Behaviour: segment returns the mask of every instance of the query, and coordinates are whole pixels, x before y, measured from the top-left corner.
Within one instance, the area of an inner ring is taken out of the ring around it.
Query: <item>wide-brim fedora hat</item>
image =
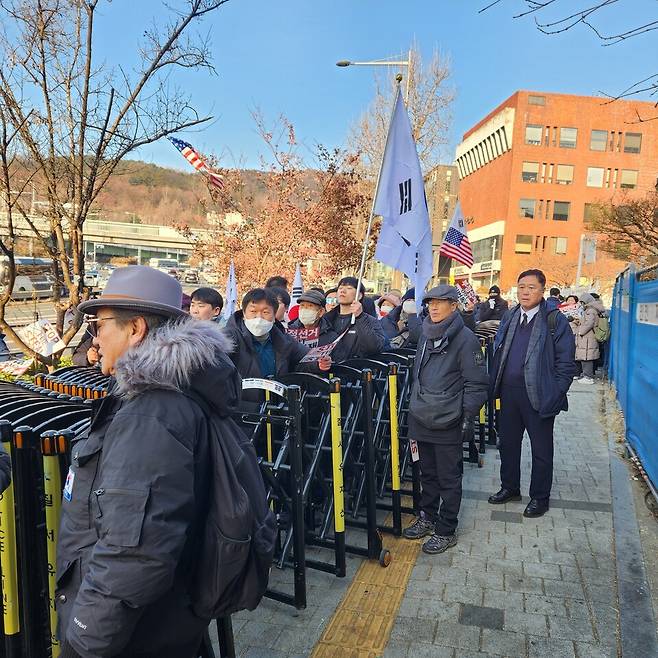
[[[136,265],[119,268],[113,271],[102,293],[98,298],[81,303],[77,308],[80,313],[93,315],[101,308],[117,308],[174,318],[182,317],[187,314],[181,309],[183,291],[179,282],[170,275],[149,267]]]

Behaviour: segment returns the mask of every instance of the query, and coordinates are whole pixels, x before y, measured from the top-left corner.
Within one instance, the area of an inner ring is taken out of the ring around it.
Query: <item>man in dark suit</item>
[[[519,304],[505,316],[496,335],[494,361],[490,378],[492,396],[501,398],[500,429],[501,490],[488,498],[490,504],[503,504],[509,501],[520,501],[520,469],[521,447],[524,432],[528,430],[532,453],[532,470],[530,488],[530,501],[523,514],[528,517],[542,516],[548,509],[553,475],[553,429],[555,416],[561,411],[567,409],[567,392],[573,380],[575,346],[573,334],[564,315],[557,310],[549,311],[543,297],[546,279],[542,271],[534,269],[520,273],[517,286]]]

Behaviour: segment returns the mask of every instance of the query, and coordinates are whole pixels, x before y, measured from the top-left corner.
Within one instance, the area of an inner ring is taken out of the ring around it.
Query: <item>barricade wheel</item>
[[[389,550],[383,548],[380,553],[379,560],[379,564],[384,568],[388,567],[392,560],[392,556]]]

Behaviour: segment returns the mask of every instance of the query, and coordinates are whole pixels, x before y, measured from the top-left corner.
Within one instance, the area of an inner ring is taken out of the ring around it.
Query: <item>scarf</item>
[[[424,336],[429,340],[435,341],[441,338],[445,335],[456,320],[459,314],[458,311],[454,311],[445,319],[437,323],[432,322],[429,315],[423,320],[422,331]]]

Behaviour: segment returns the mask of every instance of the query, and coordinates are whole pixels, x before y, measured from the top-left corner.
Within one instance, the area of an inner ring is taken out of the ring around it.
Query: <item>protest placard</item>
[[[457,289],[460,303],[465,307],[472,303],[474,304],[477,300],[475,291],[469,281],[459,281],[455,284]]]
[[[25,343],[29,347],[39,354],[47,357],[63,349],[65,345],[52,323],[47,320],[39,320],[31,324],[16,330],[16,332]]]
[[[24,374],[33,364],[33,359],[29,358],[24,359],[11,359],[0,363],[0,373],[2,373],[13,376],[19,376]]]
[[[301,359],[300,363],[312,362],[331,355],[338,342],[342,339],[349,329],[349,327],[333,341],[327,345],[319,346],[310,349],[308,353]]]
[[[580,303],[574,302],[576,303],[563,303],[557,306],[558,310],[562,313],[569,319],[581,319],[583,314],[582,307]]]
[[[312,348],[318,346],[320,330],[319,327],[315,328],[292,328],[288,327],[286,331],[289,335],[293,336],[297,341],[306,345]]]

